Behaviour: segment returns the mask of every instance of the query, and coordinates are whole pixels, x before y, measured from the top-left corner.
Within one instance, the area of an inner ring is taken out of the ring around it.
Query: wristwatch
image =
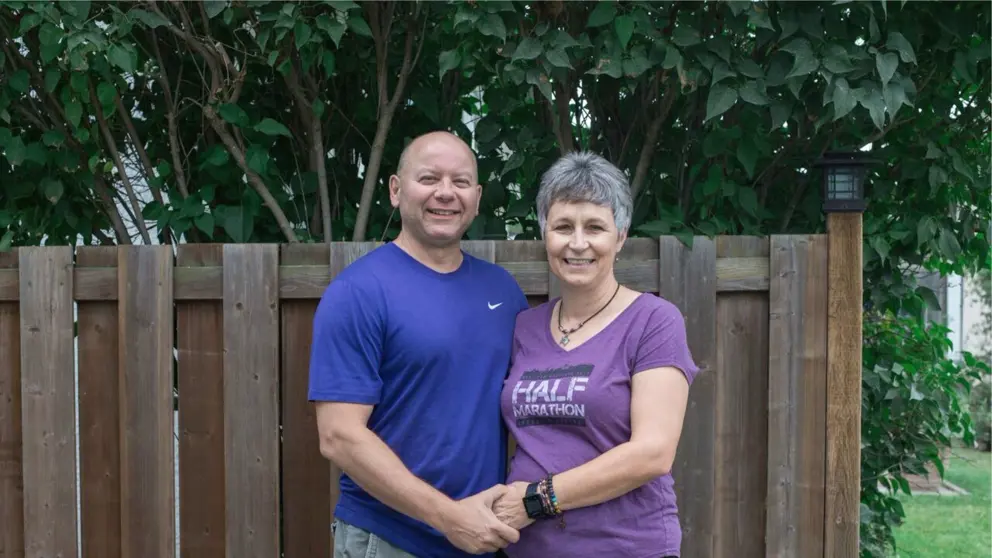
[[[527,486],[523,500],[523,502],[528,518],[533,519],[544,517],[545,513],[544,507],[542,502],[541,495],[537,492],[538,482],[533,482]]]

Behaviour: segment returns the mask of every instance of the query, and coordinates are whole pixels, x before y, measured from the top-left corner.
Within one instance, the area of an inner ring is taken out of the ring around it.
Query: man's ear
[[[483,185],[478,183],[477,188],[478,188],[478,192],[475,210],[476,215],[478,214],[481,206],[481,201],[483,190]]]
[[[389,189],[390,199],[392,207],[396,208],[399,204],[399,200],[398,196],[400,191],[400,181],[398,176],[394,174],[390,176],[389,183]]]

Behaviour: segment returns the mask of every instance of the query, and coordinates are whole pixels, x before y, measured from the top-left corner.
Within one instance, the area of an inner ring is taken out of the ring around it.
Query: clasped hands
[[[466,552],[474,554],[492,553],[519,540],[519,530],[531,524],[534,520],[528,518],[523,503],[523,499],[528,483],[520,481],[505,485],[496,485],[484,491],[459,501],[446,522],[442,532],[451,543]]]

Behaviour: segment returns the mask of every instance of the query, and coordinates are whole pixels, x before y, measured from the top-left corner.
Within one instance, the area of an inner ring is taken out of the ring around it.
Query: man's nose
[[[442,178],[438,182],[434,192],[435,198],[446,199],[450,199],[453,195],[453,185],[448,178]]]

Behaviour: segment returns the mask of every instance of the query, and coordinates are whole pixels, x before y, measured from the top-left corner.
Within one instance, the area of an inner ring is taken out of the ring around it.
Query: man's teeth
[[[443,216],[453,215],[457,213],[456,211],[450,210],[444,210],[428,209],[428,212],[439,215],[445,215]]]

